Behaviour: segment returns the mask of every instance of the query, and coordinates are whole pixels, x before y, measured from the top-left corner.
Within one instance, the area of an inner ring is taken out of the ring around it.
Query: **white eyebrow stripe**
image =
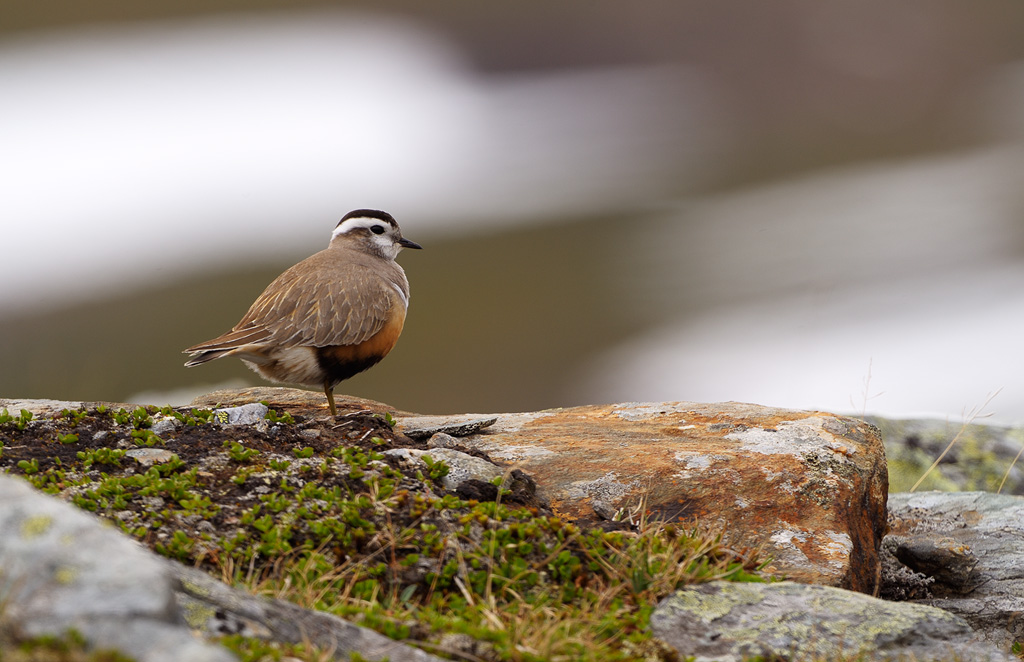
[[[364,228],[368,229],[376,225],[381,226],[388,230],[389,223],[380,219],[365,217],[355,217],[346,220],[339,224],[332,233],[332,239],[340,235],[348,232],[356,228]]]

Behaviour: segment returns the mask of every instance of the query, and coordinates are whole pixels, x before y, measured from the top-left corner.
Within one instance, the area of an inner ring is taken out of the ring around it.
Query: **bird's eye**
[[[374,225],[369,229],[375,234],[380,235],[384,233],[385,231],[384,227],[380,225]]]

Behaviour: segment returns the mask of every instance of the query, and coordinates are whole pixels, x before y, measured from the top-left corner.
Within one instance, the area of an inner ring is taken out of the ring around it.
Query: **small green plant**
[[[78,451],[77,458],[83,462],[83,468],[87,470],[94,464],[99,464],[115,466],[120,466],[121,459],[126,455],[126,451],[118,449],[104,448],[100,448],[86,451]]]
[[[391,412],[386,412],[383,414],[374,414],[373,417],[382,419],[388,426],[393,428],[396,423],[396,419]]]
[[[153,447],[164,442],[156,433],[155,433],[148,429],[143,428],[133,430],[130,435],[137,445],[145,447]]]
[[[170,539],[166,544],[158,543],[155,546],[155,550],[161,555],[184,562],[187,562],[195,545],[195,543],[187,534],[180,530],[176,530],[172,535]]]
[[[27,475],[35,474],[39,471],[39,467],[37,459],[33,458],[30,460],[22,460],[17,463],[18,468],[22,470]]]
[[[275,410],[269,407],[268,403],[264,401],[261,403],[268,407],[268,411],[264,418],[272,423],[292,424],[296,423],[291,414],[287,412],[279,413]]]
[[[228,454],[231,460],[235,462],[242,463],[247,462],[260,454],[258,450],[244,447],[244,445],[237,441],[232,441],[228,440],[223,442],[224,447],[228,448]]]
[[[191,417],[200,422],[207,423],[211,421],[214,415],[213,410],[207,409],[198,409],[192,408],[190,412]]]
[[[86,418],[88,414],[85,410],[73,410],[64,408],[59,415],[69,421],[72,425],[76,425]]]
[[[272,494],[268,495],[260,495],[260,501],[272,512],[279,513],[285,510],[291,506],[293,502],[287,495],[279,494]]]
[[[0,413],[0,425],[11,423],[13,423],[18,430],[24,430],[33,418],[33,414],[29,411],[25,409],[20,410],[20,414],[17,416],[12,416],[6,408]]]
[[[152,416],[149,413],[146,408],[140,406],[131,412],[131,422],[136,429],[142,429],[151,427],[153,422]]]
[[[309,643],[293,644],[267,641],[253,637],[245,637],[241,635],[228,635],[218,640],[221,644],[236,653],[239,657],[241,662],[266,662],[284,660],[293,660],[305,662],[332,662],[337,659],[332,650],[319,649]],[[369,662],[357,652],[353,652],[348,659],[352,662]]]
[[[153,466],[160,475],[165,476],[173,473],[187,465],[177,454],[172,454],[170,458],[165,462]]]
[[[70,433],[66,434],[57,434],[57,441],[62,444],[72,444],[78,442],[79,438],[77,434]]]
[[[292,451],[296,458],[304,459],[312,457],[315,451],[312,447],[306,447],[300,448],[293,448]]]
[[[68,662],[133,662],[131,658],[111,649],[95,649],[89,646],[83,636],[75,630],[70,630],[58,637],[50,635],[27,638],[16,637],[9,641],[7,637],[0,637],[0,660],[7,660],[9,655],[11,662],[33,662],[37,661]]]
[[[451,469],[446,463],[440,460],[436,461],[427,454],[425,454],[420,458],[428,468],[428,475],[431,480],[437,483],[439,483],[443,477],[447,476]]]

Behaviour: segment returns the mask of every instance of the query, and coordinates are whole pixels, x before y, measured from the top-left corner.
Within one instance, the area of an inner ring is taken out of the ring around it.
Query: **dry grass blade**
[[[981,413],[1001,391],[1002,387],[989,394],[984,402],[979,406],[974,408],[963,417],[964,419],[959,430],[943,451],[915,483],[911,488],[909,492],[914,492],[928,476],[938,465],[946,455],[955,445],[960,439],[969,426],[977,419],[992,416],[991,412],[985,413]]]
[[[1003,476],[997,489],[997,493],[1001,493],[1002,489],[1012,470],[1018,460],[1024,452],[1024,444],[1021,448],[1017,454],[1011,462]]]

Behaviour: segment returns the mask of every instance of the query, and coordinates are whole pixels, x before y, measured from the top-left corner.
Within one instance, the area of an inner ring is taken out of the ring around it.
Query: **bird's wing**
[[[393,305],[403,305],[396,290],[384,279],[367,266],[352,263],[338,264],[334,263],[315,270],[290,269],[276,279],[256,301],[232,332],[226,335],[251,333],[260,338],[259,342],[283,347],[349,345],[361,343],[378,333],[388,321],[388,313]]]

